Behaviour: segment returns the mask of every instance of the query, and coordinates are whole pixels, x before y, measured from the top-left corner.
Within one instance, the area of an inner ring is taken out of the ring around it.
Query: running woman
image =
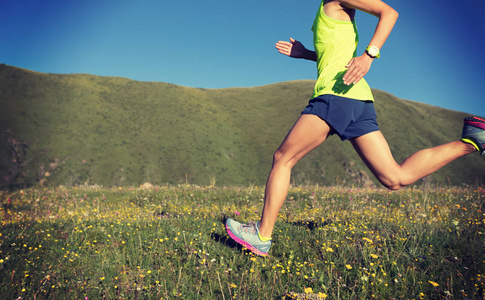
[[[260,221],[256,223],[242,224],[232,219],[226,220],[226,228],[230,237],[256,254],[267,256],[272,242],[271,237],[278,214],[286,198],[290,183],[291,168],[304,156],[322,143],[331,135],[336,134],[343,140],[349,140],[358,154],[370,170],[383,185],[392,190],[400,189],[436,171],[452,161],[465,155],[478,151],[485,154],[485,119],[477,117],[469,117],[465,119],[461,139],[445,144],[416,152],[399,164],[394,160],[388,145],[377,124],[373,96],[370,88],[363,78],[369,70],[374,60],[380,58],[380,51],[392,30],[399,14],[390,6],[379,0],[322,0],[312,27],[313,35],[314,51],[308,49],[291,37],[289,41],[278,41],[275,48],[281,53],[290,57],[316,61],[318,75],[312,98],[274,155],[272,168],[266,184],[264,206]],[[357,57],[358,32],[354,19],[356,9],[376,16],[378,21],[374,34],[364,53]]]

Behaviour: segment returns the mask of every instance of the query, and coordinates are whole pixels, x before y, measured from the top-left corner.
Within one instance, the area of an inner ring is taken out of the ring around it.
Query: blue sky
[[[224,1],[106,0],[61,1],[17,0],[3,0],[0,5],[0,63],[47,73],[86,73],[104,76],[118,76],[143,81],[160,81],[191,87],[214,88],[259,86],[284,81],[316,78],[315,63],[285,57],[274,49],[274,42],[292,37],[312,48],[311,26],[320,0],[242,1],[228,0]],[[385,1],[400,13],[398,23],[381,52],[381,58],[375,61],[366,79],[372,87],[389,92],[399,97],[446,108],[485,116],[485,106],[480,88],[484,82],[485,63],[482,56],[485,33],[485,26],[482,17],[485,7],[484,0],[454,1],[404,1]],[[360,11],[356,17],[360,35],[359,53],[363,51],[374,31],[377,19]],[[302,98],[302,109],[308,100]]]

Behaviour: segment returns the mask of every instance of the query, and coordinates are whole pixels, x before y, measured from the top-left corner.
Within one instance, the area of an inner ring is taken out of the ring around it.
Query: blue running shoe
[[[485,119],[478,117],[472,116],[464,118],[464,124],[461,139],[463,142],[471,144],[483,155],[485,154]]]
[[[245,247],[252,252],[258,255],[263,256],[267,256],[271,245],[272,244],[271,240],[267,241],[262,241],[259,237],[259,223],[250,222],[249,224],[242,224],[230,218],[226,222],[226,230],[230,237],[238,243]]]

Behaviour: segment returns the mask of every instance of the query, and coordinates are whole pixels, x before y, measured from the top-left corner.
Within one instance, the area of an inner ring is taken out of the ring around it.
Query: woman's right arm
[[[317,62],[317,56],[315,52],[305,48],[302,43],[290,37],[290,42],[286,41],[278,41],[275,46],[278,51],[279,52],[290,57],[304,59],[313,61]]]

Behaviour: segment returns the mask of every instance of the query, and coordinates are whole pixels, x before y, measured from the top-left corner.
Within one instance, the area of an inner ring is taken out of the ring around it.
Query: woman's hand
[[[343,77],[344,84],[349,85],[358,83],[368,72],[374,59],[365,53],[361,56],[352,58],[346,66],[348,69]]]
[[[278,41],[275,46],[278,51],[279,52],[290,57],[297,58],[301,58],[316,61],[316,55],[314,51],[311,51],[305,48],[302,43],[292,38],[290,38],[290,42],[286,41]]]

